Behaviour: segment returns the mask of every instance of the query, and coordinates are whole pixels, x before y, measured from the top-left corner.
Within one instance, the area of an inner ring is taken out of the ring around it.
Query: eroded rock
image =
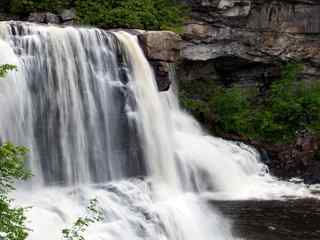
[[[49,12],[46,12],[42,13],[31,13],[28,18],[27,20],[30,22],[40,23],[47,24],[60,24],[61,22],[61,20],[59,16]]]
[[[61,12],[60,16],[63,22],[65,22],[75,20],[76,16],[76,12],[75,9],[65,9]]]
[[[138,36],[139,40],[147,58],[151,60],[169,62],[174,62],[177,60],[179,48],[178,44],[181,39],[179,35],[175,33],[168,31],[148,31]]]
[[[272,1],[262,0],[184,0],[191,8],[191,18],[186,22],[182,36],[181,53],[182,62],[192,62],[204,61],[210,63],[212,68],[216,68],[218,62],[221,70],[217,69],[217,78],[226,78],[230,81],[237,82],[245,77],[244,70],[248,72],[248,77],[252,78],[256,72],[255,81],[260,82],[264,80],[256,69],[262,66],[269,69],[282,62],[293,60],[298,60],[304,64],[302,78],[308,80],[320,79],[320,14],[320,2],[315,0],[304,0],[300,1],[286,0],[276,0]],[[222,61],[233,59],[233,63],[239,61],[232,70],[226,71],[223,66],[229,63]]]
[[[170,74],[170,69],[172,64],[176,62],[179,55],[179,44],[181,40],[180,36],[178,34],[168,31],[147,31],[137,36],[146,56],[150,62],[155,72],[159,90],[161,91],[165,91],[169,89],[171,83]]]

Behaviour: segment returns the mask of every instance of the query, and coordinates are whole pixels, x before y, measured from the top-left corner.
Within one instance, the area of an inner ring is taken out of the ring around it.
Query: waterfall
[[[97,197],[105,217],[104,221],[89,228],[87,234],[88,240],[103,239],[119,240],[124,239],[202,240],[211,239],[224,240],[235,239],[230,230],[230,223],[206,204],[208,198],[221,199],[278,198],[285,196],[311,196],[310,190],[305,186],[282,182],[268,174],[267,168],[259,161],[259,154],[253,149],[243,144],[231,142],[209,136],[190,115],[180,109],[174,89],[166,93],[158,93],[154,75],[137,42],[137,37],[123,31],[111,32],[95,29],[48,26],[17,22],[1,22],[0,27],[0,64],[15,64],[17,68],[0,81],[0,140],[26,146],[30,149],[28,164],[34,175],[30,183],[19,185],[14,196],[21,205],[34,207],[28,212],[29,226],[32,230],[29,240],[47,239],[54,240],[61,238],[61,229],[69,225],[79,216],[84,215],[89,198]]]

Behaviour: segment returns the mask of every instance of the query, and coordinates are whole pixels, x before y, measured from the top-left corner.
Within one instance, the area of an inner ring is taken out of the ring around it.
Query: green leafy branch
[[[104,217],[103,216],[102,210],[97,207],[98,200],[97,199],[93,199],[89,201],[91,202],[87,208],[88,213],[85,217],[81,217],[77,219],[73,225],[72,224],[71,228],[67,228],[62,230],[64,240],[85,240],[84,236],[83,235],[89,226],[89,225],[94,223],[103,221]]]
[[[3,64],[5,65],[0,65],[0,78],[4,77],[8,72],[12,70],[16,70],[18,68],[14,65],[10,64]]]

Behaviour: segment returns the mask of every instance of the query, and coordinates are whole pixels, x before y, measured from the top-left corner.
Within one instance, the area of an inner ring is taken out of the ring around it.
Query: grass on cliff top
[[[270,88],[265,96],[260,96],[258,88],[249,90],[235,86],[230,88],[218,86],[211,82],[207,81],[185,82],[181,83],[180,99],[182,106],[189,111],[203,124],[213,133],[220,136],[235,135],[247,139],[271,143],[288,143],[293,141],[297,132],[306,130],[320,136],[320,87],[318,83],[308,84],[297,80],[297,76],[302,69],[301,65],[293,63],[289,63],[282,67],[282,78],[272,83]]]
[[[76,9],[77,17],[79,23],[104,28],[137,28],[151,30],[168,30],[179,31],[182,25],[188,9],[174,0],[89,0],[5,0],[7,2],[7,10],[11,13],[26,16],[33,12],[39,12],[48,11],[54,13],[59,13],[62,9],[71,8],[71,7]]]

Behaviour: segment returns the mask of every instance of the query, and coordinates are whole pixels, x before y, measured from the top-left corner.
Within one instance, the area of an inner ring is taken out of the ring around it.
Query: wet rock
[[[141,45],[148,59],[156,61],[173,62],[177,60],[179,50],[178,45],[181,39],[179,35],[175,33],[168,31],[148,31],[138,36]]]
[[[65,9],[60,13],[60,17],[63,25],[74,25],[76,22],[76,13],[75,9],[71,8],[73,9]]]
[[[29,23],[30,22],[41,23],[45,23],[46,21],[46,13],[31,13],[28,18]]]
[[[271,160],[265,163],[269,166],[271,173],[279,177],[287,179],[298,177],[302,179],[307,183],[320,183],[320,162],[318,158],[320,143],[319,139],[309,133],[305,133],[303,134],[298,134],[295,144],[288,144],[276,145],[268,144],[263,146],[268,155]],[[264,144],[259,143],[255,146],[260,148]]]
[[[44,12],[46,13],[31,13],[28,18],[27,20],[30,22],[40,23],[49,24],[60,24],[61,22],[61,20],[59,16],[49,12]]]
[[[165,91],[169,89],[171,83],[170,74],[170,67],[173,63],[177,61],[179,50],[179,42],[182,40],[178,34],[168,31],[146,31],[137,36],[147,58],[150,62],[155,72],[158,87],[160,91]]]
[[[76,16],[76,12],[75,9],[64,9],[61,13],[60,15],[61,19],[63,22],[67,22],[75,20]]]
[[[169,90],[171,84],[170,73],[170,68],[173,67],[171,63],[160,61],[150,61],[151,65],[155,71],[157,83],[159,91],[165,91]]]
[[[218,5],[218,9],[221,10],[222,10],[222,15],[227,17],[231,17],[248,16],[250,12],[251,8],[251,0],[220,0]]]
[[[60,24],[61,22],[61,21],[60,17],[52,13],[46,13],[46,19],[45,23],[56,24]]]

